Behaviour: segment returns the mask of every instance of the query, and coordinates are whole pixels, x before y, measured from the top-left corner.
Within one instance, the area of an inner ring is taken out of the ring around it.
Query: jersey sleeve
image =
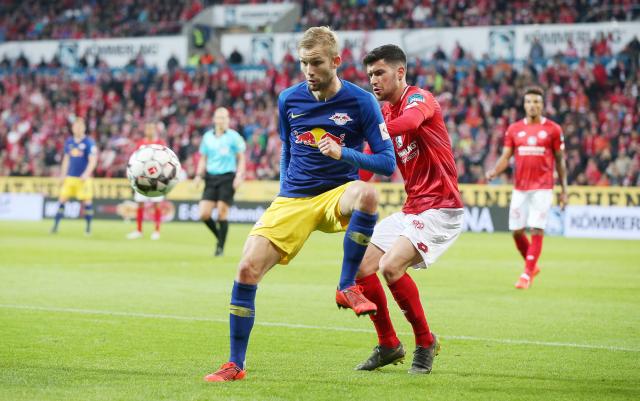
[[[279,133],[280,137],[283,142],[288,142],[290,130],[289,122],[287,118],[287,112],[285,102],[285,96],[280,95],[278,99],[278,103]]]
[[[199,153],[203,155],[206,155],[206,144],[205,146],[207,136],[207,132],[206,131],[202,138],[199,148]]]
[[[278,105],[279,133],[282,144],[282,149],[280,163],[280,184],[281,190],[286,177],[291,155],[290,154],[290,148],[289,139],[290,127],[287,118],[287,114],[285,104],[285,99],[281,94],[278,99]]]
[[[65,155],[69,155],[71,150],[71,143],[68,139],[64,144],[64,153]]]
[[[554,151],[564,150],[564,137],[562,129],[560,125],[555,124],[554,127],[552,138],[552,147]]]
[[[342,160],[359,168],[383,175],[390,176],[395,171],[396,165],[395,157],[392,143],[381,113],[379,106],[373,95],[367,93],[367,96],[360,98],[360,108],[361,128],[366,139],[372,151],[372,155],[366,155],[358,150],[346,147],[342,148]]]
[[[510,125],[505,133],[504,140],[504,147],[508,147],[513,148],[514,146],[513,129],[514,125]]]
[[[433,96],[425,96],[423,93],[417,92],[408,96],[406,104],[403,110],[403,114],[408,110],[415,109],[421,112],[425,120],[427,120],[433,117],[436,108],[435,99]]]
[[[246,147],[245,141],[239,133],[235,132],[234,135],[234,143],[235,153],[242,153],[245,151]]]
[[[95,143],[96,142],[91,139],[88,141],[87,142],[87,154],[88,156],[97,154],[97,147]]]

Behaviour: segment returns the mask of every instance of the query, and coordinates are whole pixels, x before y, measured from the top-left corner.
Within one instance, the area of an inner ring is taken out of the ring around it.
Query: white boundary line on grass
[[[189,321],[223,323],[227,323],[229,319],[221,319],[161,314],[156,314],[99,310],[68,308],[48,307],[29,305],[0,304],[0,308],[7,309],[29,310],[38,311],[82,314],[89,315],[99,315],[116,316],[132,318],[162,319],[184,321]],[[505,344],[528,345],[536,345],[552,347],[562,347],[586,349],[594,349],[612,351],[635,352],[640,352],[640,349],[615,346],[572,343],[554,342],[549,342],[530,340],[504,339],[467,336],[442,335],[440,336],[445,339],[488,342]],[[279,327],[299,329],[320,330],[347,332],[354,332],[373,333],[373,330],[356,328],[319,326],[278,322],[263,322],[257,321],[254,325],[272,327]],[[401,332],[399,334],[410,335],[413,333],[407,333]]]

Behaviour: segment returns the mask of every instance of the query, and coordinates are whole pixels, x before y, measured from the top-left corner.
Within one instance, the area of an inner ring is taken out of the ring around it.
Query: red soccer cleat
[[[241,369],[233,362],[227,362],[221,366],[219,370],[204,377],[204,380],[208,382],[220,382],[241,380],[245,378],[246,374],[245,370]]]
[[[375,314],[377,311],[377,306],[363,295],[361,286],[358,285],[354,285],[343,290],[336,290],[336,303],[339,308],[349,308],[353,310],[357,316],[371,314]]]

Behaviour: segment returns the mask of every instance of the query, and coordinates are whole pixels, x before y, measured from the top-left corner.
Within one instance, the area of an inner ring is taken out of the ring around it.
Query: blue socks
[[[51,231],[55,233],[56,231],[57,233],[59,223],[62,218],[64,214],[65,207],[65,203],[60,203],[57,211],[54,218],[54,224]]]
[[[360,266],[363,257],[370,240],[378,216],[377,213],[372,215],[358,210],[354,210],[345,234],[343,245],[344,250],[343,261],[339,285],[339,289],[343,290],[355,284],[355,278]]]
[[[244,284],[234,281],[231,297],[230,312],[230,362],[234,362],[239,368],[244,369],[246,354],[249,338],[255,319],[255,298],[257,289],[257,285],[249,284]]]
[[[92,204],[87,204],[85,205],[84,206],[84,214],[86,222],[86,227],[85,231],[87,234],[91,232],[91,223],[93,216],[94,213],[93,209]]]

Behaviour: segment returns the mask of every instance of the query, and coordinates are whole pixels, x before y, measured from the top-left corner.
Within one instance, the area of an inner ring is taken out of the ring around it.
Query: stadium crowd
[[[524,24],[611,21],[629,21],[640,17],[640,9],[633,0],[606,1],[602,0],[552,0],[516,1],[482,0],[478,1],[460,0],[423,0],[419,1],[395,0],[295,0],[301,7],[302,15],[297,29],[302,31],[311,26],[328,25],[337,30],[358,30]],[[0,1],[0,42],[7,40],[64,39],[116,37],[173,34],[180,32],[182,24],[192,18],[207,6],[218,4],[233,4],[256,3],[255,1],[221,0],[166,0],[152,1],[114,0],[95,0],[91,1],[71,0],[51,1],[35,0],[13,1]]]
[[[26,60],[1,60],[0,66],[0,175],[56,175],[63,142],[69,131],[70,115],[86,116],[90,133],[101,148],[96,176],[124,177],[128,156],[142,134],[143,122],[151,119],[163,122],[163,135],[182,160],[186,175],[192,176],[199,156],[197,151],[202,133],[211,123],[211,117],[216,107],[223,105],[232,110],[232,124],[247,141],[248,179],[278,179],[280,143],[277,128],[277,95],[289,85],[302,79],[296,60],[291,55],[280,66],[262,65],[263,78],[245,81],[237,71],[225,64],[189,69],[177,67],[163,73],[146,67],[140,58],[127,69],[110,69],[104,63],[81,71],[58,68],[54,65],[29,66]],[[639,108],[640,72],[637,65],[640,43],[635,38],[622,53],[613,57],[580,59],[556,55],[540,63],[473,60],[464,51],[455,55],[436,54],[427,60],[411,60],[407,81],[431,90],[441,103],[452,139],[461,183],[483,183],[485,169],[494,163],[500,152],[503,134],[509,124],[522,116],[521,92],[528,84],[539,84],[546,89],[546,114],[561,124],[565,131],[569,184],[585,185],[640,185],[640,119]],[[368,88],[367,77],[345,48],[341,76]],[[502,175],[497,182],[507,182],[509,175]]]

